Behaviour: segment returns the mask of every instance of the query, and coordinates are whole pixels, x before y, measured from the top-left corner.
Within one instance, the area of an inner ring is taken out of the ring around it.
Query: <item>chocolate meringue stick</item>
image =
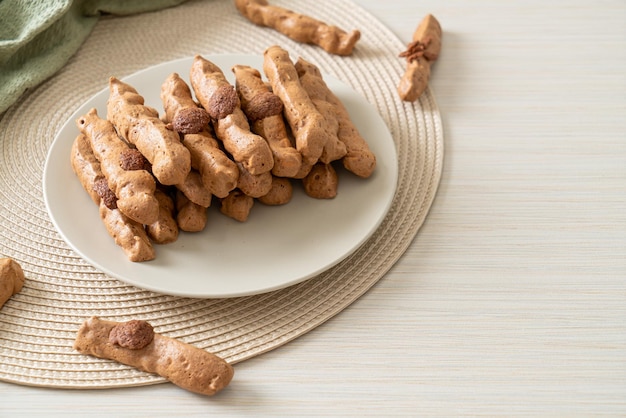
[[[257,25],[271,28],[298,42],[316,45],[330,53],[342,56],[351,55],[355,46],[361,35],[360,31],[354,30],[347,32],[336,26],[331,25],[304,14],[298,13],[288,9],[272,5],[265,0],[235,0],[235,5],[241,14],[249,20]]]
[[[81,353],[105,359],[114,360],[120,363],[134,367],[143,371],[160,375],[180,387],[195,393],[212,396],[229,384],[234,374],[233,367],[220,357],[182,341],[155,333],[151,325],[147,321],[135,320],[124,322],[104,320],[94,316],[84,322],[77,333],[74,345],[74,349]]]
[[[407,63],[405,72],[400,81],[398,87],[398,93],[402,100],[412,102],[418,99],[427,87],[430,76],[430,70],[432,63],[438,58],[441,48],[441,42],[442,32],[440,24],[434,16],[429,14],[420,22],[413,35],[413,41],[408,45],[407,50],[401,53],[400,56],[406,58]]]
[[[89,140],[84,134],[79,134],[72,144],[70,161],[73,170],[82,186],[99,208],[99,215],[109,234],[124,252],[129,260],[135,262],[148,261],[155,259],[155,253],[142,224],[124,215],[117,205],[119,201],[108,187],[106,179],[101,170],[101,165],[94,153]]]
[[[162,118],[168,125],[172,125],[172,129],[184,136],[183,144],[190,152],[192,169],[196,170],[200,173],[203,183],[210,192],[220,198],[226,197],[230,191],[236,187],[239,173],[236,163],[229,158],[220,148],[217,141],[209,131],[209,121],[210,117],[206,110],[198,106],[193,99],[191,89],[178,73],[171,73],[163,83],[161,87],[161,98],[165,112]]]
[[[220,68],[212,62],[199,55],[195,55],[190,72],[190,81],[196,97],[203,107],[211,116],[217,138],[221,140],[225,148],[232,156],[235,161],[241,163],[250,174],[257,175],[269,172],[273,168],[274,162],[273,156],[268,144],[263,138],[251,132],[248,120],[241,108],[235,87],[231,85]]]
[[[135,146],[152,165],[152,172],[162,185],[174,185],[183,183],[191,168],[191,159],[189,151],[180,141],[179,135],[175,132],[168,129],[165,123],[159,119],[157,110],[144,105],[144,99],[134,87],[114,77],[110,77],[109,82],[110,93],[107,102],[107,117],[115,127],[119,135]]]
[[[0,308],[14,295],[21,291],[25,281],[25,275],[19,263],[10,258],[0,258]]]

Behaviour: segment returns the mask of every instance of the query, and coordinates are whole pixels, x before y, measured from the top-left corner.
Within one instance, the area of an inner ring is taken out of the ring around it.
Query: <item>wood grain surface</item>
[[[433,13],[444,28],[442,55],[432,68],[431,85],[442,114],[446,145],[444,171],[437,196],[426,222],[405,255],[375,287],[335,318],[285,346],[237,365],[233,383],[215,398],[205,398],[166,384],[138,388],[90,391],[33,388],[0,382],[0,417],[29,416],[393,416],[626,416],[626,3],[622,1],[518,1],[398,0],[391,2],[355,0],[407,43],[423,15]]]

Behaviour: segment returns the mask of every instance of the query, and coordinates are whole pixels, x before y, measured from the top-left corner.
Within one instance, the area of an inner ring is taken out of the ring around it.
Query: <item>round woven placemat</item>
[[[371,15],[349,1],[322,0],[314,2],[277,0],[272,3],[300,11],[348,30],[359,29],[363,34],[352,57],[335,57],[314,46],[298,44],[273,31],[252,25],[238,13],[231,1],[191,1],[178,7],[129,17],[102,18],[84,45],[63,69],[51,79],[29,93],[5,113],[0,122],[0,256],[12,257],[22,265],[28,279],[22,291],[10,299],[0,311],[0,380],[27,385],[72,388],[101,388],[146,385],[165,381],[161,378],[117,363],[81,355],[71,349],[78,326],[91,315],[122,321],[138,317],[150,321],[157,331],[214,352],[233,364],[268,351],[309,331],[335,315],[372,287],[403,254],[425,219],[436,192],[443,164],[443,136],[440,115],[430,89],[416,103],[407,104],[399,100],[395,88],[405,66],[397,55],[406,45]],[[47,151],[59,129],[75,109],[104,87],[109,75],[124,76],[158,63],[195,54],[242,53],[260,54],[273,43],[318,64],[321,70],[347,83],[377,108],[390,130],[398,152],[399,183],[390,212],[374,235],[345,261],[314,278],[288,288],[254,296],[224,299],[192,299],[157,294],[127,285],[105,275],[86,263],[64,242],[51,223],[44,204],[41,179]]]

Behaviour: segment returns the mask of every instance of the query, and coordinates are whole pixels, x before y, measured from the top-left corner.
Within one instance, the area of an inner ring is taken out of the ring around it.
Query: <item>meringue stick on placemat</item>
[[[234,374],[232,366],[216,355],[182,341],[156,333],[147,321],[133,320],[126,322],[118,322],[101,319],[94,316],[84,322],[78,331],[74,344],[74,349],[81,353],[115,361],[151,373],[158,374],[180,387],[193,392],[205,395],[214,395],[229,384]]]

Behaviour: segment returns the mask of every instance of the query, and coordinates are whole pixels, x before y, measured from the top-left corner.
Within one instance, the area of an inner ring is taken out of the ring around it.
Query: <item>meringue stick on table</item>
[[[420,23],[413,34],[412,41],[408,46],[406,51],[402,52],[399,56],[407,59],[406,69],[398,85],[398,93],[403,101],[412,102],[416,100],[422,95],[428,84],[430,76],[432,63],[437,59],[440,53],[441,47],[442,30],[439,22],[432,14],[428,14]]]

